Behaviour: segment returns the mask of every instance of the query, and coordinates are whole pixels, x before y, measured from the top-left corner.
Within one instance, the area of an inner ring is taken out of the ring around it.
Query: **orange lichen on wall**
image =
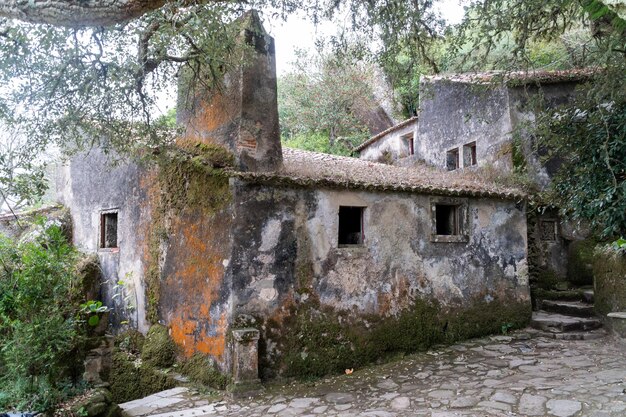
[[[194,213],[194,215],[182,215],[174,217],[170,226],[170,246],[168,250],[167,262],[172,262],[171,272],[166,278],[163,286],[164,294],[163,305],[171,327],[171,336],[187,357],[196,352],[208,354],[219,360],[223,357],[226,346],[226,335],[228,324],[228,318],[221,300],[224,272],[222,261],[225,257],[226,244],[220,238],[221,225],[219,220]]]
[[[194,111],[192,116],[186,122],[186,132],[184,137],[188,139],[191,138],[205,142],[207,141],[202,133],[211,132],[229,123],[237,117],[234,110],[236,107],[232,101],[235,100],[231,97],[226,97],[222,94],[218,93],[213,93],[209,103],[196,104],[199,108]]]

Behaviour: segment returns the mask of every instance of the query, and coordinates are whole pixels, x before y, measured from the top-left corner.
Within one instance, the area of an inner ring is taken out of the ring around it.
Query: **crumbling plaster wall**
[[[141,170],[136,164],[121,163],[114,167],[110,165],[106,155],[96,148],[87,153],[77,155],[69,162],[59,167],[57,183],[59,201],[70,209],[73,231],[73,243],[80,251],[97,254],[101,265],[104,282],[101,289],[102,300],[106,306],[116,306],[112,316],[113,324],[119,326],[122,321],[128,320],[131,325],[145,332],[148,327],[145,317],[145,302],[143,282],[142,248],[146,245],[145,236],[137,232],[137,227],[146,221],[145,190],[140,186]],[[102,210],[116,210],[118,214],[118,249],[100,249],[100,218]],[[115,287],[120,280],[124,283],[121,287]]]
[[[378,162],[385,162],[390,163],[397,160],[410,157],[408,138],[409,135],[412,141],[415,139],[417,121],[392,131],[368,146],[362,150],[359,157],[361,159]]]
[[[236,181],[235,189],[235,214],[233,253],[229,268],[232,275],[234,320],[247,324],[246,318],[255,317],[263,322],[281,322],[303,303],[313,300],[322,308],[355,318],[371,315],[383,317],[394,316],[410,306],[417,299],[433,300],[445,306],[469,307],[477,302],[530,303],[526,259],[527,250],[525,210],[514,202],[485,199],[466,199],[470,219],[467,227],[468,241],[461,243],[432,243],[431,196],[394,193],[279,188]],[[363,221],[365,240],[362,246],[338,247],[338,206],[365,206]],[[277,343],[265,332],[266,354],[272,356]],[[282,329],[282,334],[288,334],[290,329]]]
[[[196,352],[211,354],[224,372],[230,368],[230,354],[227,348],[227,334],[230,322],[230,283],[224,281],[230,255],[230,224],[232,217],[230,202],[230,187],[226,178],[224,203],[211,212],[182,200],[181,208],[173,209],[162,205],[165,198],[158,167],[139,165],[133,162],[123,162],[113,167],[101,151],[95,149],[85,154],[78,155],[60,169],[58,182],[60,201],[69,208],[72,216],[74,245],[84,252],[97,254],[101,264],[103,278],[102,301],[113,310],[111,323],[115,331],[125,328],[124,323],[145,333],[151,324],[158,322],[170,327],[171,335],[183,354],[189,356]],[[99,244],[101,211],[115,209],[118,214],[117,249],[101,249]],[[180,189],[186,188],[186,184],[178,184]],[[124,282],[122,286],[117,285],[120,280]],[[184,193],[176,197],[184,198]]]
[[[446,169],[446,152],[458,147],[462,161],[463,145],[476,141],[477,165],[482,166],[490,164],[500,169],[512,169],[511,158],[507,148],[511,138],[512,128],[507,90],[505,86],[494,86],[445,80],[435,80],[424,78],[420,81],[420,104],[415,153],[429,164]]]

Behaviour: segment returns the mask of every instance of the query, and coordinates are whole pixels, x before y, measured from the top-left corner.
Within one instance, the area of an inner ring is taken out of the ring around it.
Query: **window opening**
[[[436,235],[460,235],[459,218],[459,206],[457,205],[436,204],[435,209]]]
[[[101,213],[101,220],[100,243],[100,248],[117,248],[118,246],[117,238],[118,228],[118,213],[116,212]]]
[[[339,211],[338,245],[360,245],[364,243],[363,222],[363,215],[364,207],[340,206]]]
[[[540,236],[541,240],[546,241],[555,241],[557,233],[557,226],[556,221],[552,220],[541,220],[540,223]]]
[[[414,155],[414,147],[413,134],[405,136],[402,138],[407,142],[408,148],[408,155]]]
[[[475,141],[464,145],[463,150],[463,159],[464,165],[465,167],[477,165],[476,143]]]
[[[455,170],[460,167],[459,166],[459,150],[460,149],[457,148],[447,151],[446,156],[446,163],[447,169],[450,171]]]

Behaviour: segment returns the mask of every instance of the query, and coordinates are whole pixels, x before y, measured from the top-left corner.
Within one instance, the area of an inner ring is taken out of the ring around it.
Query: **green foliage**
[[[100,314],[110,311],[108,307],[103,305],[101,301],[90,300],[80,305],[81,311],[84,315],[85,313],[88,317],[87,322],[89,326],[94,327],[98,326],[100,322]]]
[[[561,164],[559,171],[554,179],[551,192],[547,197],[556,205],[562,208],[564,214],[576,220],[581,219],[586,221],[605,238],[616,238],[626,234],[626,138],[626,83],[621,70],[609,84],[588,86],[580,92],[576,101],[568,106],[543,114],[536,124],[538,133],[542,140],[541,144],[549,150],[547,157],[558,157]],[[614,69],[624,70],[623,66]]]
[[[293,72],[280,78],[278,88],[279,114],[283,138],[287,138],[287,146],[332,153],[346,154],[348,150],[368,137],[370,133],[361,117],[378,106],[373,95],[373,67],[349,54],[333,54],[322,51],[317,56],[310,56],[300,50]],[[322,136],[326,136],[326,144],[321,140]],[[315,144],[307,144],[310,139]]]
[[[324,153],[349,156],[353,148],[363,141],[357,137],[346,140],[337,141],[331,146],[328,139],[328,135],[323,132],[313,132],[311,133],[299,133],[287,138],[283,138],[282,142],[285,147],[305,150]]]
[[[3,237],[0,238],[0,367],[0,391],[10,399],[4,403],[4,407],[17,406],[24,409],[48,410],[60,399],[71,385],[73,358],[82,341],[77,318],[78,306],[72,302],[71,292],[78,258],[78,254],[66,241],[59,227],[53,226],[46,228],[40,226],[39,234],[32,240],[19,245]]]
[[[11,209],[15,210],[34,205],[42,198],[47,188],[45,176],[45,158],[40,155],[37,148],[27,140],[28,138],[14,129],[5,130],[5,134],[0,135],[0,208],[6,209],[5,204]]]
[[[626,249],[626,239],[622,238],[618,239],[614,242],[614,247],[617,249]]]

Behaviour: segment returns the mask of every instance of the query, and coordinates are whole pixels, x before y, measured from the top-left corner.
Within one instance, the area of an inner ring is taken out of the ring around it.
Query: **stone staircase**
[[[593,301],[593,290],[571,290],[566,292],[550,291],[537,295],[535,302],[537,310],[532,313],[531,326],[541,332],[543,336],[564,340],[588,340],[601,338],[606,335],[601,322],[594,314]]]

